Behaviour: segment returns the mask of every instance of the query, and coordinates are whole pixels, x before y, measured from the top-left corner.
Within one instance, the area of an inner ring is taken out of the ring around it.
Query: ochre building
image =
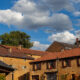
[[[6,78],[6,80],[29,80],[29,77],[31,69],[29,62],[30,62],[38,58],[39,58],[45,54],[46,54],[46,52],[33,50],[23,48],[20,46],[16,47],[10,46],[0,45],[0,60],[4,62],[10,66],[15,69],[13,73],[9,73]]]
[[[63,52],[48,53],[50,54],[45,55],[42,57],[31,62],[30,62],[32,69],[32,71],[30,73],[30,80],[80,80],[80,48],[74,48],[74,49],[62,51]]]

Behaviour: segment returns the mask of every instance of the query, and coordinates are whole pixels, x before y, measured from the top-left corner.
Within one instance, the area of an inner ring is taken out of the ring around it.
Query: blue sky
[[[34,42],[34,45],[32,49],[41,50],[45,50],[52,42],[57,41],[68,43],[74,44],[76,37],[79,37],[80,29],[80,9],[79,11],[80,0],[0,0],[0,34],[2,34],[6,32],[9,32],[15,30],[19,30],[25,32],[31,36],[31,41]]]

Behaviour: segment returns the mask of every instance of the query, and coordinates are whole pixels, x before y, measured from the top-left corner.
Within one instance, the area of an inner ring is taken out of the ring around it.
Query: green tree
[[[23,32],[17,31],[12,31],[9,33],[5,33],[1,35],[0,36],[0,40],[1,44],[5,45],[16,46],[21,45],[25,48],[30,48],[34,45],[30,42],[30,36],[27,34]]]

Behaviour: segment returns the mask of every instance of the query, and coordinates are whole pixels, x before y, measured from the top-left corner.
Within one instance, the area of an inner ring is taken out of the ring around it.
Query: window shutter
[[[62,66],[64,69],[67,65],[65,60],[63,60],[62,62]]]
[[[79,57],[77,60],[77,66],[80,66],[79,61]]]
[[[68,65],[66,66],[71,67],[71,60],[68,60]]]
[[[33,64],[33,71],[35,71],[35,64]]]
[[[64,69],[64,61],[62,61],[62,66]]]
[[[54,68],[56,68],[56,61],[53,62]]]
[[[48,65],[48,61],[46,64],[46,69],[49,69]]]
[[[41,70],[41,63],[39,63],[39,70]]]

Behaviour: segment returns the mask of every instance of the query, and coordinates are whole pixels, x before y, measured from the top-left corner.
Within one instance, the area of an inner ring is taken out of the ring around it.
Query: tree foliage
[[[30,41],[30,36],[27,34],[23,32],[17,31],[12,31],[9,33],[5,33],[1,35],[0,34],[0,38],[1,44],[5,45],[16,46],[21,45],[25,48],[29,48],[33,46],[33,45]]]

